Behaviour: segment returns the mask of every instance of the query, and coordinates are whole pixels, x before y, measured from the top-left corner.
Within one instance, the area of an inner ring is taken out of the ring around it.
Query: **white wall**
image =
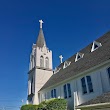
[[[34,100],[33,104],[39,104],[38,93],[38,92],[47,81],[52,75],[53,73],[53,71],[49,71],[38,69],[36,69],[35,76],[35,93]]]

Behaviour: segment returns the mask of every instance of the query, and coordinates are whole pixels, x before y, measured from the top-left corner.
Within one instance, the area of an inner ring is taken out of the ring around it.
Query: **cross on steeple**
[[[42,28],[42,24],[45,23],[41,20],[39,20],[40,24],[40,28]]]
[[[62,63],[63,57],[61,54],[59,57],[60,59],[60,63]]]

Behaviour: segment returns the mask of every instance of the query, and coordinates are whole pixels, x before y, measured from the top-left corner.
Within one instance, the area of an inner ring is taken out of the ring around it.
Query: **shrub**
[[[65,99],[51,99],[47,101],[44,101],[38,105],[38,110],[67,110],[67,103]]]
[[[49,99],[51,100],[41,102],[39,105],[31,105],[29,104],[30,105],[25,105],[21,107],[21,110],[67,110],[67,101],[64,99]]]
[[[21,110],[37,110],[38,106],[36,105],[28,104],[30,105],[23,105],[21,108]]]

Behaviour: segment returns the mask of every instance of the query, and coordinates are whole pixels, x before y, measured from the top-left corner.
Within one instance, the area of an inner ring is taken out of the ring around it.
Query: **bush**
[[[21,108],[21,110],[37,110],[38,106],[39,105],[34,105],[31,104],[27,105],[23,105]]]
[[[51,100],[41,102],[39,105],[25,105],[21,107],[21,110],[67,110],[67,103],[65,99],[49,99]]]
[[[67,103],[65,99],[51,99],[47,101],[44,101],[38,105],[38,110],[67,110]]]

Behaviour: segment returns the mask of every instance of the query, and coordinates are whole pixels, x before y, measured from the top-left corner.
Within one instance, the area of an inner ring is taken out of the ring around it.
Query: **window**
[[[92,47],[91,52],[95,51],[97,49],[102,46],[102,44],[98,42],[94,41]]]
[[[93,88],[91,78],[90,76],[86,76],[87,80],[88,88],[89,92],[93,92]]]
[[[28,97],[29,104],[30,103],[32,103],[32,97]]]
[[[56,89],[52,89],[54,90],[51,90],[51,98],[56,98]]]
[[[85,76],[87,77],[83,77],[81,80],[82,88],[82,93],[85,94],[89,92],[89,93],[93,92],[93,88],[92,81],[90,76]]]
[[[71,96],[71,87],[69,83],[67,84],[65,84],[64,87],[64,98],[72,97]]]
[[[66,83],[64,86],[64,98],[67,98],[67,92]]]
[[[49,58],[47,56],[45,59],[45,67],[48,68],[49,68]]]
[[[87,92],[86,81],[85,83],[85,78],[84,76],[81,80],[82,86],[82,90],[83,94],[86,94]]]
[[[79,52],[76,54],[75,62],[82,58],[83,58],[84,54]]]
[[[68,97],[71,97],[71,89],[70,84],[67,84],[68,92]]]
[[[53,90],[51,90],[51,98],[53,98],[54,97],[53,92]]]
[[[54,89],[54,98],[56,98],[56,89]]]
[[[77,59],[80,59],[81,58],[79,54],[77,57]]]
[[[94,44],[94,47],[95,49],[98,48],[98,45]]]
[[[107,70],[109,78],[110,80],[110,66]]]
[[[44,67],[44,59],[42,55],[40,58],[40,67]]]

